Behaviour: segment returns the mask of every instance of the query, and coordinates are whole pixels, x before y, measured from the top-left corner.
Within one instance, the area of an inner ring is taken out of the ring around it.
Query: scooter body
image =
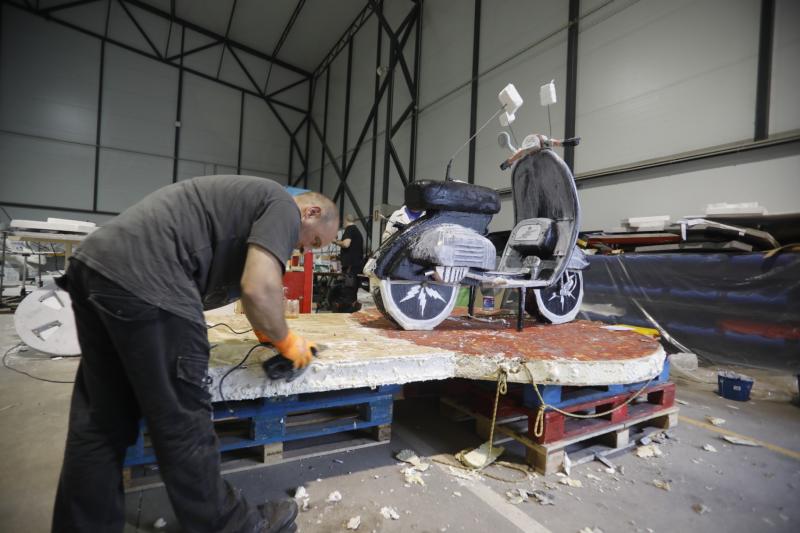
[[[512,149],[513,155],[501,164],[501,169],[512,168],[511,186],[514,206],[515,226],[497,264],[497,250],[486,235],[493,215],[500,211],[500,200],[497,192],[489,188],[450,179],[442,181],[419,181],[410,183],[405,189],[405,203],[408,208],[426,213],[398,231],[383,243],[369,260],[364,270],[374,282],[373,294],[377,307],[388,318],[407,330],[430,330],[449,316],[455,304],[460,286],[470,286],[470,316],[474,302],[475,288],[492,289],[514,289],[518,291],[518,329],[522,327],[525,312],[551,323],[564,323],[577,316],[583,294],[582,270],[589,264],[576,244],[580,222],[580,206],[572,172],[552,148],[564,144],[577,144],[579,139],[560,141],[540,135],[528,135],[519,151],[511,147],[506,135],[506,146]]]

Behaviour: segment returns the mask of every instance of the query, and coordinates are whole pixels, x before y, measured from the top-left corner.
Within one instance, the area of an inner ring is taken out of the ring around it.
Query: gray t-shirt
[[[279,184],[269,179],[246,176],[223,175],[200,177],[170,185],[152,193],[94,232],[82,242],[74,257],[147,302],[192,321],[204,322],[202,310],[221,306],[240,297],[240,283],[249,243],[254,243],[272,253],[283,266],[297,243],[301,220],[299,209],[290,194]]]

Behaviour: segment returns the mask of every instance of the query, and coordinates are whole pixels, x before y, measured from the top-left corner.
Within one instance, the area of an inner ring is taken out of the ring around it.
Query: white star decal
[[[413,298],[416,296],[418,300],[421,314],[424,315],[427,299],[429,297],[446,303],[446,300],[434,289],[426,286],[418,285],[413,285],[400,302],[404,302]]]

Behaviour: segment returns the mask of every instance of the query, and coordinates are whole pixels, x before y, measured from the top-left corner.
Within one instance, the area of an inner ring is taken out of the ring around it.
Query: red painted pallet
[[[587,454],[593,458],[595,453],[608,457],[610,453],[619,453],[633,447],[637,435],[655,428],[656,431],[670,429],[678,424],[678,408],[674,406],[663,406],[656,403],[645,402],[639,403],[635,402],[626,408],[627,414],[624,420],[597,419],[585,420],[569,419],[570,430],[564,433],[562,439],[546,443],[537,442],[530,436],[533,420],[524,414],[502,418],[498,417],[494,433],[496,446],[513,439],[526,447],[526,462],[542,474],[550,474],[560,471],[564,464],[568,447],[573,463],[576,455]],[[491,416],[486,416],[448,397],[442,397],[441,402],[444,414],[452,415],[457,413],[475,420],[478,434],[484,439],[488,439],[491,425]],[[657,402],[665,399],[671,389],[667,387],[659,391],[652,391],[661,398],[652,398]],[[606,452],[601,454],[594,451],[600,445]]]
[[[619,393],[593,395],[592,399],[559,407],[563,412],[579,414],[603,413],[619,407],[617,410],[598,418],[577,419],[549,409],[545,411],[542,435],[537,437],[534,433],[534,425],[538,408],[523,405],[523,394],[510,391],[508,395],[500,397],[497,413],[498,419],[527,417],[528,421],[527,437],[535,442],[543,444],[574,438],[625,422],[635,417],[643,417],[674,406],[675,396],[675,384],[669,382],[647,386],[631,405],[623,405],[642,389],[632,389]],[[470,394],[464,394],[465,390],[459,386],[460,394],[454,395],[454,389],[448,390],[448,395],[484,416],[491,417],[495,395],[494,391],[483,387],[466,385]]]

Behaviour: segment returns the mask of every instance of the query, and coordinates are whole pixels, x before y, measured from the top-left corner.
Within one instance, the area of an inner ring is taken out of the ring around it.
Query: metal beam
[[[323,134],[320,141],[323,145],[326,143],[328,111],[330,80],[330,70],[329,67],[326,71],[325,98],[323,120]],[[321,151],[320,185],[320,193],[323,193],[324,189],[325,159],[326,154],[324,148]]]
[[[320,140],[324,151],[326,152],[333,168],[339,178],[340,182],[344,182],[344,175],[341,169],[337,163],[335,157],[330,148],[323,140],[323,135],[312,116],[310,122],[316,134]],[[363,219],[364,217],[358,203],[349,187],[346,183],[343,183],[344,190],[350,199],[354,209],[358,217]]]
[[[314,78],[319,78],[326,70],[336,57],[369,18],[373,12],[373,4],[369,2],[362,9],[319,64],[314,70],[312,74]],[[378,0],[378,5],[382,6],[383,0]]]
[[[185,27],[181,27],[181,54],[179,67],[178,88],[176,114],[174,144],[173,174],[172,179],[173,183],[177,182],[178,175],[180,136],[182,125],[181,121],[182,113],[182,101],[184,74],[183,61],[184,56],[183,52],[185,45]]]
[[[304,5],[306,0],[298,0],[298,1],[293,12],[273,50],[272,57],[277,57],[282,47],[297,19]],[[263,90],[266,94],[271,75],[273,63],[271,62],[269,66]]]
[[[45,15],[34,9],[26,7],[20,4],[12,3],[8,3],[12,6],[32,14],[40,16],[52,22],[74,30],[78,32],[101,40],[131,52],[154,60],[173,67],[174,68],[180,68],[175,63],[163,58],[122,42],[87,29],[67,21]],[[184,66],[184,71],[205,79],[216,82],[236,90],[243,90],[243,88],[234,84],[194,69]],[[306,110],[278,100],[270,100],[269,101],[282,107],[304,114]],[[249,94],[263,98],[266,96],[259,92],[244,89]],[[234,48],[231,42],[227,46]]]
[[[155,45],[146,32],[132,13],[129,9],[125,4],[124,0],[118,0],[119,4],[133,23],[139,32],[146,41],[152,50],[156,57],[163,59],[160,51]],[[106,38],[108,32],[106,30]]]
[[[576,120],[577,74],[580,7],[580,0],[570,0],[569,7],[569,19],[567,51],[567,69],[565,111],[565,129],[564,138],[570,138],[575,136]],[[564,151],[564,161],[574,173],[574,146],[565,146]]]
[[[224,36],[223,43],[224,45],[221,52],[216,76],[218,79],[220,76],[221,70],[227,45],[229,39],[230,31],[235,13],[238,0],[233,0],[233,1]]]
[[[75,0],[75,1],[57,5],[46,8],[41,10],[43,13],[48,14],[59,11],[92,3],[98,2],[100,0]]]
[[[418,138],[417,134],[419,107],[420,78],[422,42],[422,32],[421,28],[423,8],[423,0],[417,0],[418,8],[415,32],[414,65],[414,79],[415,89],[413,93],[413,110],[410,135],[409,176],[409,181],[412,182],[416,180],[416,170],[417,142]]]
[[[344,180],[338,187],[333,199],[335,203],[340,196],[342,189],[342,185],[347,179],[349,175],[347,161],[347,152],[349,129],[350,101],[352,74],[353,40],[351,39],[348,46],[347,68],[346,69],[347,76],[346,81],[345,102],[343,131],[342,144],[342,165],[345,170],[344,175]],[[340,218],[344,217],[344,199],[342,195],[340,207]]]
[[[763,140],[769,138],[770,92],[771,86],[775,9],[775,0],[761,0],[761,6],[758,63],[754,141]]]
[[[101,41],[100,54],[97,109],[96,132],[96,139],[94,172],[92,209],[96,212],[98,204],[99,180],[99,167],[102,117],[103,91],[104,74],[105,52],[105,41]],[[107,36],[109,25],[111,4],[111,0],[107,4],[105,23],[104,26],[104,32]]]
[[[305,77],[310,77],[311,73],[301,68],[269,55],[233,40],[229,40],[228,43],[231,47],[243,52],[245,52],[267,61],[272,62],[282,67],[302,75]],[[223,41],[225,37],[188,21],[180,17],[175,16],[174,21],[196,32],[218,41]],[[171,15],[140,0],[125,0],[125,2],[135,6],[150,13],[166,19],[171,20]]]
[[[372,127],[371,168],[370,177],[369,212],[367,234],[367,252],[372,253],[372,240],[374,228],[374,205],[375,183],[376,164],[377,154],[377,129],[378,125],[377,120],[372,120]],[[378,24],[376,52],[376,60],[374,84],[374,94],[373,109],[376,109],[380,100],[379,93],[380,79],[377,73],[380,66],[382,51],[382,28]],[[378,9],[383,9],[382,3]]]
[[[241,93],[240,107],[239,124],[238,138],[237,149],[237,174],[241,174],[242,158],[243,125],[244,114],[245,100],[245,94],[243,90]]]
[[[481,20],[481,0],[474,0],[473,48],[472,55],[471,101],[470,104],[470,121],[469,134],[471,138],[469,145],[468,179],[468,183],[475,183],[475,171],[476,139],[474,138],[477,127],[477,113],[478,99],[480,42]]]

